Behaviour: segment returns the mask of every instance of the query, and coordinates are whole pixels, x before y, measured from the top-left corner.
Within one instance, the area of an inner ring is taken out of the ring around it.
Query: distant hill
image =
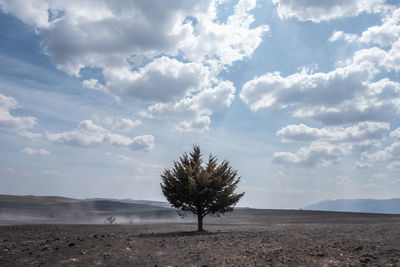
[[[155,206],[164,207],[171,207],[171,204],[167,202],[158,201],[148,200],[144,200],[126,199],[119,199],[101,198],[86,198],[83,200],[92,201],[112,201],[116,202],[125,203],[139,204]]]
[[[303,209],[308,210],[333,211],[355,212],[378,213],[396,214],[400,214],[400,198],[395,198],[391,199],[384,199],[380,200],[376,199],[347,199],[329,200],[325,200],[308,206]]]
[[[54,196],[38,196],[26,195],[22,196],[10,195],[0,195],[0,221],[9,220],[24,220],[27,218],[45,218],[49,220],[66,220],[79,222],[86,221],[93,221],[93,219],[100,218],[104,219],[108,216],[112,216],[128,218],[129,220],[138,219],[166,218],[177,217],[176,210],[165,206],[163,202],[149,201],[118,200],[100,199],[102,198],[85,200]]]

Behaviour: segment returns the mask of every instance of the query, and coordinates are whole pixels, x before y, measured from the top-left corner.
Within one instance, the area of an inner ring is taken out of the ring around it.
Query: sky
[[[325,199],[361,198],[400,198],[400,2],[393,0],[342,0],[326,1],[304,0],[168,0],[113,0],[0,0],[0,194],[55,195],[78,198],[101,197],[164,200],[160,187],[160,174],[184,153],[192,150],[193,145],[199,145],[205,159],[211,153],[221,161],[227,159],[242,178],[238,190],[247,192],[238,205],[259,208],[284,208],[297,209]]]

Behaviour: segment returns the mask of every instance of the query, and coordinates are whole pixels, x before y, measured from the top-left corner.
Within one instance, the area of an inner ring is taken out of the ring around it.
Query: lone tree
[[[207,215],[221,214],[232,211],[234,206],[245,193],[234,193],[240,180],[237,174],[237,170],[232,169],[229,162],[225,160],[219,165],[215,156],[211,155],[206,163],[203,163],[199,146],[193,146],[193,150],[190,154],[184,153],[179,161],[174,161],[174,166],[170,169],[165,169],[161,176],[162,180],[161,187],[163,193],[172,206],[181,210],[186,214],[186,212],[191,212],[198,216],[198,231],[203,231],[203,218]]]

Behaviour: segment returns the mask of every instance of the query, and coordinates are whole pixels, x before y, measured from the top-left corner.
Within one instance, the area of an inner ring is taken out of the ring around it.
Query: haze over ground
[[[300,208],[323,199],[362,198],[399,198],[400,180],[400,121],[399,117],[400,95],[400,5],[398,1],[372,0],[330,1],[256,0],[160,1],[12,1],[0,0],[0,194],[58,195],[77,198],[98,197],[163,200],[160,188],[160,172],[196,143],[201,146],[204,156],[213,153],[221,160],[228,158],[243,178],[239,189],[247,193],[239,205],[263,208]]]

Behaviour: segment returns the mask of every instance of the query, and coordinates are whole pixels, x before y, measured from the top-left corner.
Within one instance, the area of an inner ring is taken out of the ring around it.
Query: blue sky
[[[0,194],[60,195],[79,198],[90,197],[106,197],[163,200],[160,188],[160,173],[183,153],[191,150],[193,144],[200,145],[205,157],[211,152],[221,160],[227,159],[243,178],[239,189],[247,193],[238,205],[262,208],[299,208],[323,199],[354,198],[387,198],[400,197],[400,78],[400,4],[396,1],[374,0],[298,1],[292,0],[122,1],[53,1],[45,0],[15,1],[0,0]]]

